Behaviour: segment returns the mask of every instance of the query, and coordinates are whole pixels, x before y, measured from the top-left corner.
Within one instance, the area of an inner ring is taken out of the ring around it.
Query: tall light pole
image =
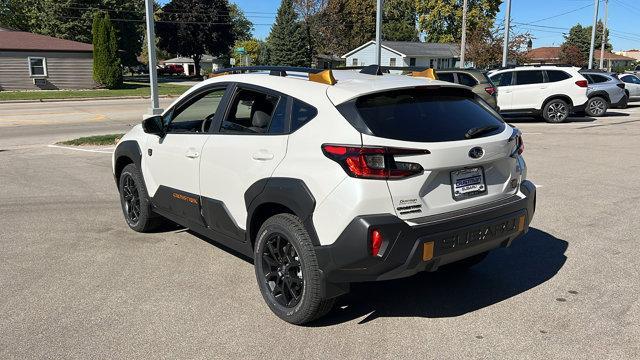
[[[376,26],[376,49],[375,53],[376,59],[376,63],[379,67],[381,64],[381,38],[382,16],[382,10],[383,0],[377,0]]]
[[[467,0],[464,0],[463,3],[462,24],[461,48],[460,55],[460,68],[464,68],[465,66],[465,62],[466,40],[466,32],[467,4]]]
[[[503,51],[502,66],[505,67],[507,66],[507,62],[509,43],[510,20],[511,4],[511,0],[507,0],[505,20],[505,30],[504,38]]]
[[[601,46],[600,57],[599,68],[603,70],[604,64],[604,57],[606,41],[607,18],[608,14],[608,0],[605,0],[604,17],[604,21],[602,35],[602,42]]]
[[[153,0],[145,0],[146,23],[147,29],[148,63],[151,94],[151,107],[148,114],[151,115],[157,115],[162,113],[162,110],[159,106],[159,104],[157,74],[157,65],[155,39],[154,19],[153,14]]]
[[[590,53],[589,58],[588,69],[592,69],[593,67],[594,50],[596,29],[598,15],[599,5],[599,0],[594,0],[594,16],[593,21],[591,38],[590,47]]]

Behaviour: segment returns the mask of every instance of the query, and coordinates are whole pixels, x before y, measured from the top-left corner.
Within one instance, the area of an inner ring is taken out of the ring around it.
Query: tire
[[[588,116],[594,117],[598,117],[606,115],[607,110],[610,106],[608,101],[603,98],[598,96],[594,96],[588,100],[586,106],[585,111]]]
[[[628,107],[629,97],[626,95],[625,95],[621,102],[620,101],[616,107],[620,109],[626,109]]]
[[[125,219],[130,228],[140,233],[149,232],[158,227],[162,219],[157,215],[152,212],[149,198],[140,173],[137,167],[133,164],[128,164],[122,171],[119,181],[119,188],[121,205]]]
[[[555,99],[546,103],[543,109],[543,117],[547,123],[561,123],[565,121],[568,117],[570,112],[569,105],[563,100],[559,99]]]
[[[265,221],[258,232],[254,252],[255,273],[259,288],[264,299],[268,306],[278,317],[287,322],[300,325],[310,322],[328,313],[333,306],[336,298],[326,299],[321,296],[323,286],[321,273],[310,236],[297,216],[283,213],[273,216]]]
[[[479,264],[481,262],[488,256],[489,252],[485,252],[460,260],[450,264],[444,265],[441,269],[442,271],[453,272],[460,272],[469,270],[472,267]]]

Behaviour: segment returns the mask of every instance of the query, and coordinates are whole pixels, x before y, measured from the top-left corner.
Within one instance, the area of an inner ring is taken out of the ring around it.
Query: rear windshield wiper
[[[475,127],[468,130],[465,134],[465,138],[468,139],[474,138],[479,136],[496,130],[500,128],[500,127],[495,125],[491,125],[489,126],[479,127]]]

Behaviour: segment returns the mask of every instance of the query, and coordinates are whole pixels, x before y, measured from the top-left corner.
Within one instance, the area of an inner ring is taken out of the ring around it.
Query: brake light
[[[382,233],[378,230],[377,229],[373,229],[370,233],[370,247],[371,255],[374,256],[379,256],[380,250],[382,246],[383,242],[383,238]]]
[[[496,92],[496,91],[495,87],[486,87],[485,90],[489,95],[493,96]]]
[[[587,80],[579,80],[574,83],[580,87],[585,88],[589,87],[588,86],[588,84]]]
[[[370,179],[400,179],[416,175],[422,173],[423,169],[421,165],[416,163],[396,161],[396,157],[429,154],[429,150],[380,147],[363,147],[336,145],[324,144],[322,147],[323,152],[327,157],[341,165],[347,174],[352,177]]]
[[[619,83],[617,84],[616,84],[619,88],[624,89],[625,89],[625,84],[623,83]]]

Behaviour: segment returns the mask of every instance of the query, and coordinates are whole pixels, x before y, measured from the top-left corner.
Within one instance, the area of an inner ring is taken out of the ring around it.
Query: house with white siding
[[[381,66],[409,66],[430,67],[435,69],[454,68],[460,57],[460,45],[452,43],[437,43],[415,42],[389,41],[382,41],[381,50]],[[346,66],[362,66],[371,65],[376,63],[375,54],[375,41],[372,40],[355,49],[341,56],[346,60]]]
[[[6,90],[43,89],[83,89],[94,88],[96,85],[93,79],[93,46],[89,44],[30,33],[0,29],[0,91]]]

